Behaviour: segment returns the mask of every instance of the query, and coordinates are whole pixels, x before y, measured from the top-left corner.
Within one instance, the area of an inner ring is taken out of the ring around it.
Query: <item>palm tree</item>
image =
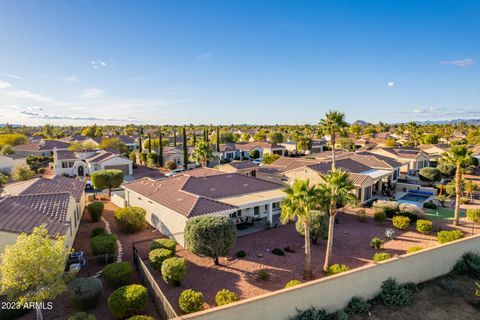
[[[335,153],[336,133],[342,133],[347,125],[345,118],[345,114],[341,112],[335,111],[330,110],[325,116],[325,118],[320,121],[320,129],[323,134],[330,135],[331,139],[332,151],[332,171],[335,167]]]
[[[190,157],[191,161],[199,162],[203,165],[201,166],[206,166],[209,160],[213,159],[213,153],[208,142],[204,141],[200,141],[202,142],[198,142],[193,151]]]
[[[327,246],[324,267],[324,271],[327,272],[332,254],[334,230],[335,218],[337,211],[337,206],[355,205],[359,202],[356,196],[352,191],[354,190],[354,186],[347,172],[339,169],[334,169],[331,173],[325,174],[318,173],[323,181],[317,186],[321,195],[321,207],[327,209],[329,213],[329,222]]]
[[[311,241],[310,236],[309,220],[311,211],[318,207],[320,200],[320,195],[316,186],[310,187],[309,184],[309,180],[295,180],[292,186],[287,187],[284,191],[288,196],[281,202],[281,221],[283,225],[296,218],[302,220],[303,222],[305,233],[305,245],[304,278],[308,280],[312,278],[311,253],[310,245]]]
[[[471,156],[472,152],[464,145],[460,145],[456,146],[452,146],[449,151],[445,153],[442,157],[442,162],[448,164],[456,166],[455,181],[455,187],[456,197],[454,219],[454,225],[458,225],[459,221],[459,217],[460,201],[462,193],[462,171],[470,167],[471,165]]]

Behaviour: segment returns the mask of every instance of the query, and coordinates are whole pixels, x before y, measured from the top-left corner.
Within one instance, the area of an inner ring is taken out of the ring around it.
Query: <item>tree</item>
[[[83,135],[90,138],[96,137],[97,130],[97,126],[95,123],[94,125],[83,128],[81,132],[82,134]]]
[[[388,147],[395,147],[396,145],[396,140],[393,138],[387,138],[385,142],[385,146]]]
[[[72,143],[68,148],[69,151],[73,151],[75,152],[85,150],[93,150],[97,149],[97,147],[94,142],[90,141],[86,141],[88,142],[78,143]]]
[[[344,128],[348,125],[345,121],[345,114],[337,111],[330,111],[325,115],[325,118],[320,121],[320,130],[325,134],[330,136],[332,148],[332,171],[335,167],[335,152],[336,138],[336,134],[344,132]]]
[[[216,151],[219,152],[220,152],[220,139],[221,141],[220,135],[220,131],[219,127],[216,127],[216,142],[215,140],[216,147]]]
[[[163,151],[163,133],[161,127],[159,131],[158,146],[158,153],[159,157],[158,158],[159,164],[162,168],[164,164]]]
[[[7,145],[14,146],[28,143],[28,139],[25,135],[21,134],[16,134],[12,133],[10,134],[1,134],[0,137],[0,145]]]
[[[152,150],[152,142],[151,135],[149,132],[148,135],[147,146],[148,154],[151,154]]]
[[[262,141],[266,140],[267,136],[266,134],[261,132],[258,132],[253,135],[253,140],[256,141]]]
[[[17,301],[21,304],[32,302],[40,303],[46,300],[52,300],[65,290],[65,282],[68,278],[69,274],[65,274],[65,266],[66,260],[71,251],[66,248],[63,236],[53,240],[48,234],[48,231],[44,225],[34,228],[32,234],[28,235],[25,233],[20,234],[17,239],[15,244],[7,246],[2,257],[0,268],[0,284],[2,289],[1,293],[7,295],[8,299],[12,301]],[[37,307],[37,319],[42,319],[41,309]]]
[[[312,139],[308,138],[310,137],[303,136],[299,136],[296,140],[296,145],[298,150],[303,151],[307,151],[311,150],[312,144]]]
[[[354,186],[349,177],[348,173],[339,169],[334,169],[331,173],[325,174],[319,174],[322,181],[318,186],[321,200],[321,207],[327,209],[329,213],[329,220],[328,237],[325,261],[323,270],[327,272],[332,254],[335,219],[337,211],[337,206],[355,205],[359,202],[356,196],[352,191],[354,190]]]
[[[99,146],[102,149],[116,150],[121,153],[124,153],[128,151],[128,149],[124,143],[118,138],[114,137],[115,138],[103,138]]]
[[[246,133],[245,133],[241,135],[241,140],[244,141],[249,141],[251,137],[250,134]]]
[[[328,234],[328,218],[324,212],[316,210],[311,210],[309,225],[310,229],[310,235],[311,241],[315,244],[317,244],[320,238],[327,238]],[[305,236],[305,231],[303,221],[297,219],[296,226],[296,230],[300,235]]]
[[[282,143],[284,140],[283,134],[280,132],[271,132],[268,137],[271,143]]]
[[[0,188],[3,185],[7,184],[9,180],[9,177],[5,174],[0,172]]]
[[[434,134],[426,134],[423,138],[423,143],[426,144],[437,144],[438,142],[438,136]]]
[[[353,141],[348,138],[341,138],[338,143],[341,149],[347,150],[348,151],[353,150],[354,146],[354,145]]]
[[[309,180],[295,180],[292,186],[287,187],[284,191],[287,195],[281,204],[281,222],[285,224],[292,220],[296,219],[300,220],[303,225],[305,242],[305,249],[304,272],[303,274],[304,278],[308,280],[312,278],[311,253],[310,221],[313,210],[317,208],[320,202],[320,198],[319,189],[315,186],[309,187]]]
[[[35,176],[35,172],[32,170],[30,168],[27,164],[23,164],[25,165],[20,165],[16,166],[13,168],[11,176],[14,181],[26,181],[31,179]]]
[[[197,255],[212,258],[215,264],[219,265],[219,257],[227,255],[231,249],[235,244],[237,237],[237,230],[235,224],[229,217],[223,216],[202,216],[187,221],[184,232],[185,243],[188,250]]]
[[[187,128],[183,127],[183,139],[182,143],[183,149],[183,155],[184,169],[187,170],[188,166],[188,153],[187,138],[187,134],[186,129]]]
[[[480,130],[478,129],[472,129],[468,131],[467,136],[466,138],[469,144],[473,145],[480,144]]]
[[[349,132],[356,135],[354,136],[358,137],[356,138],[360,137],[360,135],[363,129],[361,125],[357,124],[352,124],[349,128]]]
[[[441,173],[437,168],[429,167],[425,167],[421,169],[418,172],[420,180],[425,181],[432,183],[441,179]]]
[[[177,132],[175,126],[173,129],[173,146],[176,147],[177,145],[177,138],[176,134]]]
[[[271,164],[280,158],[280,155],[276,154],[265,154],[262,160],[263,163],[266,164]]]
[[[96,189],[109,189],[109,196],[111,196],[111,190],[114,188],[118,188],[122,183],[124,178],[124,174],[122,170],[114,169],[103,170],[95,171],[91,176],[91,180],[93,184]]]
[[[464,185],[465,192],[468,197],[469,194],[471,199],[473,202],[473,193],[478,189],[478,185],[473,181],[466,181]]]
[[[259,150],[255,149],[249,151],[249,155],[251,159],[258,159],[260,157],[260,153]]]
[[[208,142],[204,141],[200,141],[202,142],[197,143],[190,157],[191,160],[202,164],[202,166],[206,166],[208,165],[208,161],[212,159],[213,157],[213,153]]]
[[[444,164],[440,164],[436,167],[440,172],[440,173],[446,176],[451,176],[455,174],[456,167],[454,165]]]
[[[458,146],[452,146],[449,151],[442,156],[442,161],[444,164],[448,164],[452,165],[456,167],[455,178],[455,185],[456,197],[454,219],[454,225],[459,225],[459,219],[460,201],[462,194],[462,174],[465,169],[470,166],[471,160],[471,156],[472,152],[465,145],[460,145]]]

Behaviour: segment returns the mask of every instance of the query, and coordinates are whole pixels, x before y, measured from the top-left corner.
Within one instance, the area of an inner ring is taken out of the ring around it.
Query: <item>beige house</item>
[[[415,148],[378,148],[371,150],[372,153],[387,157],[395,160],[403,164],[400,170],[401,173],[407,175],[416,176],[419,170],[425,167],[429,167],[429,155],[425,152]]]
[[[250,161],[232,161],[232,162],[222,165],[218,166],[218,170],[225,173],[238,173],[244,175],[255,177],[256,177],[256,174],[259,167],[258,165]]]

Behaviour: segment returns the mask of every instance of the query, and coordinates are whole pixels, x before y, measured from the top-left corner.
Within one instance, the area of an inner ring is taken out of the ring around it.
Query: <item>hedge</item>
[[[77,312],[69,317],[68,320],[96,320],[96,318],[94,314],[88,314],[84,312]],[[0,319],[2,319],[1,317]]]
[[[174,240],[170,239],[162,238],[164,239],[157,239],[153,240],[150,246],[150,251],[156,249],[161,249],[159,248],[167,249],[173,252],[177,251],[176,250],[176,243]]]
[[[408,229],[410,223],[410,219],[408,217],[404,216],[395,216],[392,221],[395,228],[403,230]]]
[[[388,253],[375,253],[373,260],[374,262],[378,262],[390,259],[391,257],[392,256]]]
[[[286,288],[287,288],[295,286],[300,285],[302,282],[298,280],[291,280],[283,287]]]
[[[411,253],[416,252],[424,249],[422,248],[424,247],[418,246],[414,246],[410,247],[407,251],[407,253]]]
[[[178,258],[172,257],[174,258],[169,258],[163,261],[163,263],[161,267],[161,271],[162,277],[166,283],[176,286],[180,285],[181,281],[185,278],[187,270],[186,262],[184,258]]]
[[[96,227],[98,228],[93,229],[91,233],[91,236],[92,238],[99,235],[106,233],[106,230],[105,229],[101,227]]]
[[[108,299],[108,305],[113,317],[117,318],[122,319],[133,316],[140,313],[146,309],[148,297],[148,293],[147,288],[141,285],[135,284],[131,284],[133,285],[124,286],[117,289],[112,293]]]
[[[201,292],[197,292],[191,289],[186,289],[180,294],[179,301],[179,305],[181,310],[188,314],[189,313],[195,312],[203,310],[203,295]]]
[[[149,252],[149,260],[155,270],[160,271],[163,263],[166,259],[171,258],[175,255],[174,254],[171,250],[161,248],[159,249],[155,249]]]
[[[104,209],[104,205],[102,202],[96,201],[98,202],[93,202],[89,204],[88,204],[87,208],[89,212],[92,222],[95,222],[99,221],[103,213]]]
[[[416,225],[416,227],[417,231],[423,234],[427,234],[431,231],[433,226],[432,222],[433,221],[420,219],[421,220],[417,220]]]
[[[77,308],[81,310],[88,309],[94,307],[98,303],[100,298],[102,294],[103,286],[102,281],[95,277],[81,277],[74,280],[68,285],[69,299],[72,304]]]
[[[117,243],[118,237],[114,234],[110,233],[110,234],[105,233],[97,236],[93,237],[90,242],[93,255],[97,256],[97,259],[101,262],[106,263],[110,263],[114,262],[116,254],[117,248]]]
[[[114,287],[118,287],[126,285],[130,283],[132,275],[134,270],[130,262],[123,261],[125,262],[118,262],[110,264],[103,268],[102,275],[108,284]]]
[[[146,212],[144,208],[138,207],[124,207],[126,208],[121,208],[115,211],[114,216],[116,222],[120,230],[125,233],[134,233],[139,231],[143,229],[145,225],[145,220]]]
[[[450,231],[441,231],[437,233],[437,241],[442,244],[445,243],[463,238],[464,236],[463,232],[459,230],[454,230]]]

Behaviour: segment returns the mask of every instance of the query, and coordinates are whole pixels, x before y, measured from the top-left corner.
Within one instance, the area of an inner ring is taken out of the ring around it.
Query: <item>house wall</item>
[[[11,171],[14,165],[14,160],[11,158],[3,156],[0,155],[0,172],[9,173],[11,173]]]
[[[1,255],[4,251],[6,246],[15,244],[16,240],[19,235],[20,234],[15,233],[3,232],[4,231],[0,232],[0,253]]]
[[[70,227],[67,231],[65,235],[65,242],[67,246],[67,247],[71,248],[73,245],[81,220],[81,213],[84,211],[79,211],[77,207],[77,203],[73,197],[70,197],[69,205],[67,215],[67,221],[70,221]]]
[[[128,165],[128,174],[131,175],[133,174],[133,163],[131,160],[122,158],[120,157],[117,157],[110,159],[99,163],[102,170],[109,166],[117,166]],[[90,172],[92,173],[96,170],[92,171]]]

